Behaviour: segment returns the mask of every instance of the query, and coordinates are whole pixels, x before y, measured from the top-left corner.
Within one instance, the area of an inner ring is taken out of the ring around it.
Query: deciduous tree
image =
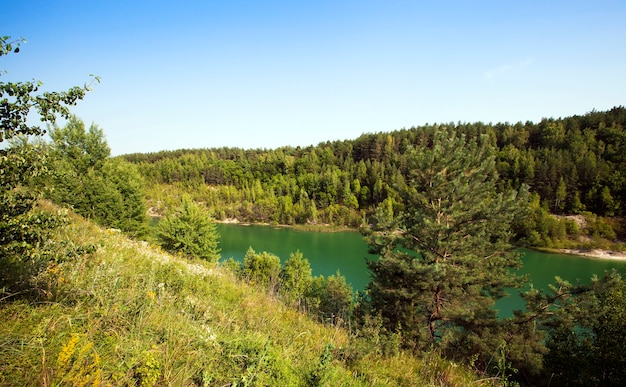
[[[312,279],[312,270],[309,262],[299,250],[294,253],[292,253],[285,263],[281,273],[280,292],[288,305],[293,305],[299,307],[306,293],[310,286]]]
[[[0,149],[0,293],[4,300],[6,293],[14,294],[29,291],[29,280],[40,272],[56,254],[57,248],[51,244],[50,235],[52,231],[63,223],[63,218],[49,212],[37,211],[36,206],[39,195],[32,184],[33,180],[47,172],[47,153],[40,147],[34,147],[24,141],[8,148]],[[70,113],[69,108],[84,96],[89,87],[74,87],[64,92],[39,92],[42,82],[36,81],[27,82],[0,82],[0,142],[13,139],[17,136],[41,135],[46,131],[28,120],[29,114],[34,113],[42,123],[54,124],[58,114],[68,119]],[[0,41],[0,57],[13,53],[18,53],[23,39],[12,39],[8,36],[1,36]]]

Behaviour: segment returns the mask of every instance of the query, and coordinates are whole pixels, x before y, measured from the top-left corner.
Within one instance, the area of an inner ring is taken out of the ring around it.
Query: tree
[[[31,81],[29,82],[0,82],[0,142],[10,139],[17,135],[43,135],[46,131],[39,126],[31,125],[27,122],[27,117],[32,111],[38,115],[42,123],[54,123],[58,114],[67,119],[70,115],[69,107],[75,105],[77,101],[83,99],[91,84],[80,87],[73,87],[63,92],[44,92],[38,95],[39,88],[44,84],[40,81]],[[8,36],[1,36],[0,41],[0,57],[12,53],[18,53],[20,44],[26,42],[22,38],[13,40]],[[94,77],[94,81],[99,82],[99,77]]]
[[[564,181],[563,177],[560,177],[558,185],[556,189],[555,196],[555,208],[556,212],[561,213],[565,210],[566,199],[567,197],[567,192],[566,185]]]
[[[143,235],[147,229],[145,197],[143,186],[143,179],[135,166],[121,159],[109,159],[110,149],[102,130],[93,123],[87,131],[84,122],[75,116],[71,116],[67,124],[61,128],[55,126],[50,132],[52,153],[54,157],[54,177],[50,185],[54,187],[49,194],[50,198],[57,203],[71,206],[74,211],[104,226],[116,228],[128,233],[136,235]]]
[[[37,145],[15,142],[9,149],[0,149],[0,299],[4,299],[5,293],[13,295],[29,293],[32,289],[30,281],[46,268],[50,260],[54,260],[60,248],[50,241],[53,232],[66,223],[63,215],[39,210],[36,205],[40,196],[34,188],[32,181],[47,172],[46,167],[47,154],[41,144]]]
[[[314,277],[306,296],[311,312],[318,315],[323,321],[338,325],[347,321],[350,316],[353,304],[353,291],[351,286],[347,283],[345,278],[338,272],[326,278],[323,276]]]
[[[445,127],[435,133],[431,149],[411,150],[407,160],[410,172],[403,195],[404,211],[394,217],[389,210],[379,212],[375,223],[365,234],[371,250],[380,254],[379,260],[368,263],[373,276],[368,289],[373,309],[381,314],[389,331],[401,330],[407,343],[420,347],[439,345],[445,352],[463,357],[477,354],[486,362],[496,349],[494,342],[489,342],[489,332],[495,331],[499,325],[494,306],[496,300],[506,295],[504,288],[517,288],[524,282],[510,270],[520,266],[520,260],[509,241],[512,235],[510,226],[514,218],[520,214],[526,191],[496,193],[497,176],[494,151],[491,139],[484,135],[477,139],[469,139]]]
[[[285,263],[281,273],[280,292],[288,305],[300,307],[301,303],[305,296],[306,292],[310,286],[312,279],[312,270],[308,260],[307,260],[299,250],[294,253],[292,253]]]
[[[17,142],[8,148],[0,149],[0,292],[2,299],[32,290],[29,281],[45,268],[50,260],[57,256],[59,247],[54,245],[50,237],[52,232],[64,223],[63,216],[39,210],[35,207],[40,196],[32,181],[47,172],[47,153],[42,146],[31,146],[25,139],[21,144]],[[36,135],[41,136],[45,131],[40,126],[32,125],[27,119],[30,113],[37,114],[42,123],[54,124],[58,114],[68,119],[70,112],[68,108],[84,97],[88,87],[74,87],[65,92],[39,92],[42,83],[38,81],[29,82],[0,82],[0,142],[15,139],[19,136]],[[1,36],[0,41],[0,57],[13,53],[18,53],[23,39],[12,40],[7,36]],[[7,292],[11,296],[4,296]]]
[[[97,125],[93,124],[86,131],[84,122],[72,114],[66,125],[62,128],[55,126],[50,131],[50,136],[53,142],[54,150],[57,156],[71,163],[80,175],[86,173],[89,168],[100,169],[105,160],[110,156],[110,149],[106,141],[103,131]]]
[[[205,259],[211,262],[216,262],[220,259],[219,236],[214,221],[210,214],[202,207],[196,203],[186,194],[176,212],[165,217],[158,225],[157,235],[163,248],[171,252],[179,252],[185,255]]]
[[[589,285],[573,285],[557,277],[556,284],[552,286],[549,293],[531,292],[526,294],[529,309],[539,320],[538,326],[548,331],[548,339],[545,344],[549,351],[545,356],[545,379],[550,379],[550,385],[561,386],[622,386],[626,381],[626,283],[618,273],[612,272],[600,277],[594,276]]]
[[[123,231],[135,235],[143,235],[146,231],[147,227],[145,194],[144,189],[144,180],[140,174],[136,166],[119,158],[106,160],[101,170],[102,175],[107,187],[118,193],[121,198],[121,205],[117,208],[112,217],[101,220],[106,224]]]

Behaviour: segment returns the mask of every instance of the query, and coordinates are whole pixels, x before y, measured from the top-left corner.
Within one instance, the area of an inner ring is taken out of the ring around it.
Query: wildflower
[[[57,358],[57,363],[60,369],[65,369],[69,364],[71,358],[75,351],[75,347],[79,339],[78,335],[72,334],[70,339],[67,343],[63,345],[62,349]]]
[[[206,325],[202,325],[202,327],[206,332],[208,335],[206,338],[206,340],[211,341],[215,341],[216,337],[216,336],[212,331],[210,327]],[[199,336],[201,337],[199,338],[204,339],[204,336],[202,335]]]

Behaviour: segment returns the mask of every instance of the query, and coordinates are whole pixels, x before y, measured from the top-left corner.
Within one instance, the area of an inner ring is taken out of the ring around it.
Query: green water
[[[360,234],[353,232],[329,233],[299,231],[291,228],[277,228],[266,226],[218,224],[218,230],[221,235],[221,254],[224,259],[232,257],[241,262],[249,246],[258,252],[265,251],[271,252],[279,256],[283,262],[288,258],[290,253],[300,250],[309,261],[313,270],[313,275],[322,275],[326,276],[340,272],[352,286],[354,290],[363,290],[369,281],[369,274],[365,260],[376,258],[367,252],[367,246]],[[520,270],[520,274],[528,274],[536,289],[547,289],[548,284],[553,283],[555,275],[574,283],[578,281],[588,283],[593,274],[601,275],[606,271],[614,268],[626,275],[626,262],[622,261],[601,260],[567,255],[551,254],[528,250],[522,250],[524,267]],[[512,293],[511,297],[501,300],[496,306],[503,317],[510,316],[513,310],[522,308],[523,304],[519,296]]]
[[[314,276],[320,275],[329,276],[339,271],[352,286],[354,290],[363,290],[369,281],[366,259],[375,259],[375,256],[369,255],[367,251],[367,246],[358,232],[344,232],[330,233],[299,231],[291,228],[277,228],[269,226],[218,224],[218,231],[221,236],[220,246],[222,259],[227,259],[231,257],[241,262],[247,250],[250,246],[257,252],[267,251],[278,255],[283,263],[288,259],[290,254],[298,250],[302,252],[304,257],[308,259],[311,265]]]

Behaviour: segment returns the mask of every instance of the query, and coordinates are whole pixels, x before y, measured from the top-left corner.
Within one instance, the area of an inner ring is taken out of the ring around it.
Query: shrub
[[[176,213],[165,217],[159,224],[157,233],[162,247],[171,252],[197,257],[208,260],[210,262],[217,262],[220,258],[218,245],[219,243],[219,235],[216,229],[215,223],[209,213],[202,207],[197,204],[187,195],[183,197],[182,202]]]
[[[281,270],[280,258],[273,254],[267,252],[257,253],[250,247],[244,257],[243,268],[243,274],[245,279],[251,283],[252,283],[266,289],[271,293],[275,292],[279,283]]]

